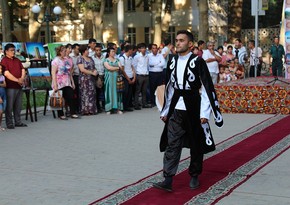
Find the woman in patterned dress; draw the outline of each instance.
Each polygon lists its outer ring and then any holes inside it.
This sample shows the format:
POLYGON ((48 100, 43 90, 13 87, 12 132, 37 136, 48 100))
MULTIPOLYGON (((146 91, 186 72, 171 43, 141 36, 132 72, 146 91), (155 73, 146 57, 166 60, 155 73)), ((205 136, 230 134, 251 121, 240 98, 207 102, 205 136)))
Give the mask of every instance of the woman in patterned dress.
MULTIPOLYGON (((65 99, 66 104, 70 107, 71 118, 79 118, 76 114, 75 104, 73 96, 74 96, 74 91, 75 87, 74 82, 72 78, 72 73, 71 71, 72 67, 65 57, 66 53, 66 49, 64 46, 60 46, 56 48, 56 52, 57 56, 53 59, 52 64, 52 88, 56 93, 58 90, 62 90, 64 99, 65 99)), ((63 110, 58 110, 58 117, 62 120, 67 120, 67 119, 64 114, 63 110)))
POLYGON ((96 91, 95 80, 98 73, 97 72, 95 68, 93 59, 89 56, 89 51, 88 46, 84 45, 80 46, 79 50, 82 56, 78 58, 77 64, 80 70, 79 80, 80 102, 80 113, 83 115, 95 115, 96 113, 96 91))
POLYGON ((116 55, 114 48, 109 48, 107 49, 107 53, 106 58, 104 62, 105 70, 105 77, 104 81, 105 93, 105 109, 107 114, 111 114, 115 109, 119 115, 123 113, 121 110, 123 110, 122 96, 122 92, 117 92, 117 78, 119 71, 121 67, 119 60, 115 57, 115 53, 116 55))

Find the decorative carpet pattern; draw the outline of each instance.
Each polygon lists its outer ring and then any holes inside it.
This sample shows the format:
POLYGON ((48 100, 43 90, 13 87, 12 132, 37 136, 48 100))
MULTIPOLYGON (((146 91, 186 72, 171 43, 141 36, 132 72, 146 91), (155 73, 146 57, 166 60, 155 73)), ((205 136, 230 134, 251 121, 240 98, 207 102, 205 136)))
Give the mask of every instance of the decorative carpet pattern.
MULTIPOLYGON (((268 163, 290 146, 290 135, 289 135, 251 160, 244 164, 234 171, 229 173, 226 177, 218 181, 207 189, 200 193, 192 196, 185 204, 210 204, 218 200, 227 194, 228 194, 237 186, 245 181, 264 165, 268 163)), ((107 196, 89 204, 90 205, 113 205, 127 203, 131 199, 151 188, 152 188, 152 183, 163 180, 162 171, 159 171, 137 182, 122 188, 107 196)), ((253 135, 258 133, 286 117, 282 115, 275 115, 244 131, 227 139, 216 146, 216 151, 210 153, 205 156, 205 161, 219 154, 253 135)), ((177 176, 187 170, 190 162, 189 157, 180 162, 177 176)), ((132 202, 127 204, 133 204, 132 202)))
POLYGON ((234 81, 217 84, 215 86, 220 105, 221 113, 259 113, 274 114, 278 113, 285 114, 290 114, 290 86, 289 86, 290 80, 282 78, 280 79, 286 82, 286 83, 281 82, 282 81, 270 82, 274 79, 271 77, 259 77, 257 78, 250 78, 234 81))

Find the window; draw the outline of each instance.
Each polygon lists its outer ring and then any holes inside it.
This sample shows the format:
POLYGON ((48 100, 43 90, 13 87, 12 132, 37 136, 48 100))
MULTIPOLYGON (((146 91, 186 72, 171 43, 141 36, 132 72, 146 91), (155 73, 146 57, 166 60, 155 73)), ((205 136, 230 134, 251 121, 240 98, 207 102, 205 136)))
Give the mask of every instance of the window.
POLYGON ((135 45, 136 43, 136 28, 128 28, 128 41, 129 41, 131 45, 135 45))
POLYGON ((57 42, 56 37, 56 35, 55 31, 51 31, 51 42, 57 42))
POLYGON ((135 0, 128 0, 127 3, 127 11, 135 11, 135 0))
POLYGON ((145 27, 144 29, 145 37, 145 41, 146 45, 147 45, 151 43, 151 35, 150 28, 149 27, 145 27))
POLYGON ((170 26, 168 30, 167 36, 168 40, 169 38, 172 44, 173 42, 174 44, 176 36, 175 31, 175 27, 174 26, 170 26))
POLYGON ((40 42, 44 44, 45 44, 46 40, 46 38, 45 31, 40 31, 40 42))
POLYGON ((103 12, 108 13, 112 13, 113 11, 113 5, 112 0, 105 0, 105 11, 103 12))
POLYGON ((145 11, 150 11, 150 1, 148 0, 147 0, 143 1, 144 12, 145 11))

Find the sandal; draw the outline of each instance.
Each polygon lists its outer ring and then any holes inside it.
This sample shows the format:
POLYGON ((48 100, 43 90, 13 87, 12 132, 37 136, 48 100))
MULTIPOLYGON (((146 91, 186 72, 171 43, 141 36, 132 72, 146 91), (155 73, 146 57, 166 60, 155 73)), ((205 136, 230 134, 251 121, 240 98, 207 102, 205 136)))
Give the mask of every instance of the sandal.
POLYGON ((59 119, 63 120, 67 120, 69 119, 64 116, 60 116, 59 119))
POLYGON ((5 131, 7 129, 0 127, 0 131, 5 131))
POLYGON ((70 116, 72 117, 70 118, 74 119, 78 119, 80 117, 78 115, 74 114, 70 116))

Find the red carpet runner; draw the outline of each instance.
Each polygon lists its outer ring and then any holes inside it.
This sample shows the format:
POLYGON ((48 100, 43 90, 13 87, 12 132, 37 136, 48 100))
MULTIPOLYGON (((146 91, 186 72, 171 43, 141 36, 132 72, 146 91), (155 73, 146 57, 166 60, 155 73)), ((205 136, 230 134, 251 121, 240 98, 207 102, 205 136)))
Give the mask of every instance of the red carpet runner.
POLYGON ((260 169, 282 153, 290 147, 290 116, 284 117, 278 115, 263 122, 246 131, 224 141, 217 146, 217 151, 207 157, 204 162, 204 169, 202 174, 199 178, 201 185, 199 189, 193 191, 189 187, 189 182, 190 178, 186 169, 189 163, 188 158, 180 163, 180 173, 174 177, 173 192, 169 193, 152 188, 152 183, 163 179, 162 172, 159 172, 131 185, 125 187, 104 198, 90 204, 92 205, 101 204, 121 204, 146 205, 203 204, 213 204, 231 192, 235 188, 248 179, 260 169))

